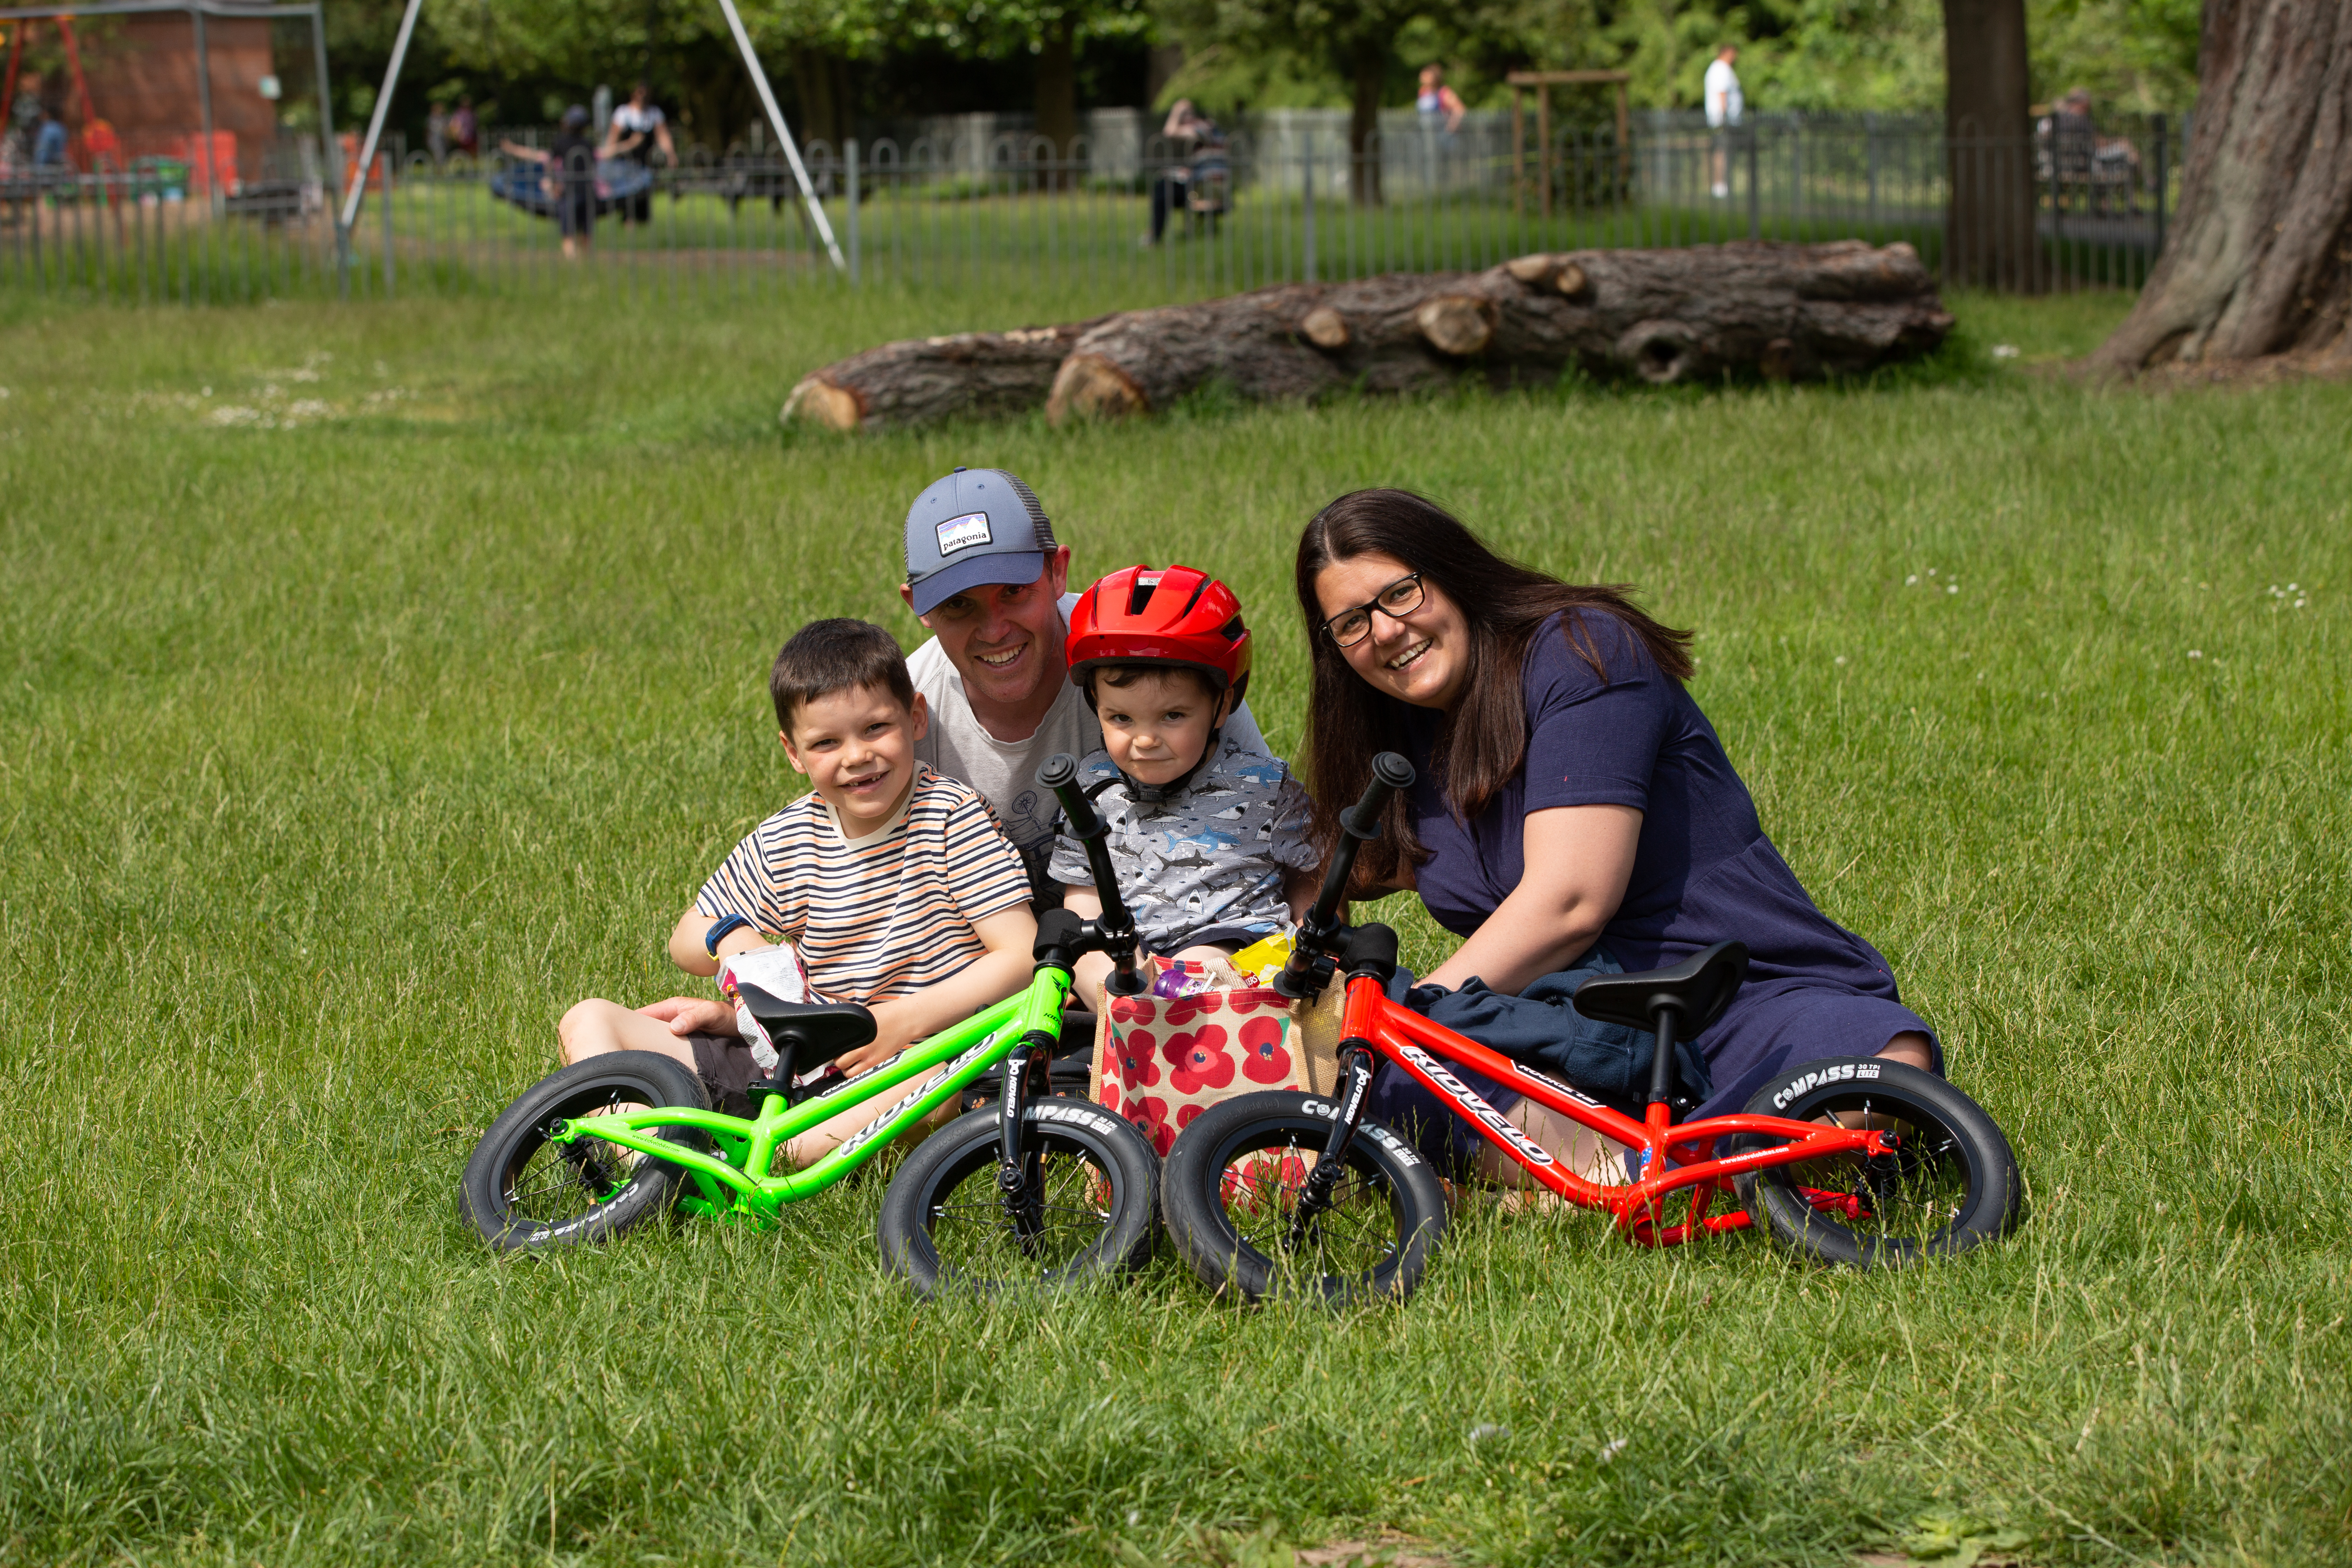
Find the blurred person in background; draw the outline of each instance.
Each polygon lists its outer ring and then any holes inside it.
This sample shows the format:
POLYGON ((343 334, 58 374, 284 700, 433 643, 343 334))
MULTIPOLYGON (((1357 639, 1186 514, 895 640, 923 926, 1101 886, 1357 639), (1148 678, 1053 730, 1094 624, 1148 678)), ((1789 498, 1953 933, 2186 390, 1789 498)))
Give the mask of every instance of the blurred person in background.
POLYGON ((426 139, 429 156, 434 166, 437 171, 446 163, 449 148, 449 132, 450 116, 446 103, 437 99, 430 103, 426 122, 426 139))
POLYGON ((1169 166, 1152 182, 1150 232, 1143 243, 1152 247, 1161 242, 1170 213, 1183 205, 1196 173, 1196 163, 1202 153, 1224 148, 1224 137, 1213 120, 1199 111, 1191 99, 1180 99, 1173 104, 1160 133, 1168 144, 1169 166))
POLYGON ((478 120, 469 97, 461 97, 457 109, 449 117, 447 127, 448 139, 454 149, 470 158, 478 157, 480 132, 478 120))
POLYGON ((1465 112, 1464 102, 1450 86, 1444 85, 1443 68, 1435 63, 1423 67, 1420 73, 1416 109, 1425 132, 1443 133, 1449 136, 1458 131, 1465 112))
POLYGON ((1719 200, 1729 197, 1727 175, 1731 138, 1739 127, 1744 111, 1744 97, 1734 66, 1738 52, 1735 47, 1726 43, 1707 68, 1704 79, 1704 100, 1706 123, 1714 133, 1712 154, 1712 196, 1719 200))
MULTIPOLYGON (((614 110, 599 158, 625 158, 650 169, 654 152, 658 149, 666 163, 677 164, 676 147, 663 110, 652 101, 651 87, 642 80, 635 83, 628 101, 614 110)), ((623 220, 642 224, 650 220, 650 184, 623 208, 623 220)))
POLYGON ((31 164, 35 143, 42 118, 39 89, 41 84, 39 75, 27 72, 8 106, 8 121, 5 136, 0 136, 0 167, 22 167, 31 164))
POLYGON ((587 256, 593 237, 596 194, 596 144, 588 133, 592 118, 587 106, 574 103, 564 111, 557 136, 544 151, 507 140, 499 143, 502 153, 541 166, 543 184, 559 224, 563 256, 570 260, 587 256))
POLYGON ((1415 106, 1422 129, 1426 176, 1432 186, 1437 184, 1440 174, 1450 164, 1455 136, 1465 114, 1465 106, 1454 90, 1444 83, 1443 68, 1433 63, 1421 68, 1415 106))
POLYGON ((45 100, 39 106, 40 121, 34 138, 32 161, 37 175, 53 175, 64 173, 68 164, 68 132, 56 105, 45 100))

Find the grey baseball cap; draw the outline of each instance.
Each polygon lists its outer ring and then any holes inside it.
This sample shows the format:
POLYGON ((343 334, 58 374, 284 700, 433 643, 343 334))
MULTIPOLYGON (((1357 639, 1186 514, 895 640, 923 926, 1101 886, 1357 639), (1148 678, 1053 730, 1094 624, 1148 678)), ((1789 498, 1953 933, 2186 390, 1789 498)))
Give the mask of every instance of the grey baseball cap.
POLYGON ((924 616, 946 599, 981 585, 1029 584, 1044 571, 1046 557, 1058 548, 1051 525, 1032 490, 1017 477, 1002 469, 958 468, 926 489, 908 510, 904 534, 905 563, 914 612, 924 616))

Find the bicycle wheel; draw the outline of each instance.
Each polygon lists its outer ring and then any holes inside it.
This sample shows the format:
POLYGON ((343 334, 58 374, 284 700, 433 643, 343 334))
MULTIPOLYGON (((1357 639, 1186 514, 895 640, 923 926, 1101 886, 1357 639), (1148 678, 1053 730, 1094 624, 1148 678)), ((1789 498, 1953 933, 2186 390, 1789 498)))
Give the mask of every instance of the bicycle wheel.
POLYGON ((1252 1303, 1280 1292, 1301 1291, 1335 1305, 1378 1298, 1402 1300, 1414 1290, 1437 1248, 1446 1222, 1443 1188, 1425 1160, 1382 1123, 1362 1121, 1347 1155, 1347 1169, 1332 1190, 1330 1205, 1311 1227, 1303 1250, 1292 1251, 1288 1233, 1302 1184, 1328 1140, 1336 1106, 1304 1093, 1270 1091, 1234 1097, 1203 1111, 1179 1134, 1169 1154, 1163 1186, 1163 1213, 1171 1239, 1202 1283, 1213 1291, 1233 1290, 1252 1303))
MULTIPOLYGON (((548 1131, 558 1121, 597 1115, 625 1104, 709 1108, 703 1084, 689 1068, 656 1052, 625 1051, 601 1055, 566 1068, 537 1083, 509 1107, 486 1131, 466 1167, 460 1188, 460 1209, 490 1245, 502 1253, 546 1250, 606 1240, 670 1208, 685 1173, 678 1165, 592 1138, 563 1144, 549 1142, 548 1131)), ((707 1152, 709 1139, 698 1129, 668 1127, 657 1135, 686 1148, 707 1152)))
MULTIPOLYGON (((2019 1216, 2022 1185, 2011 1148, 1998 1125, 1969 1097, 1932 1073, 1879 1058, 1839 1058, 1811 1062, 1759 1089, 1745 1109, 1751 1114, 1884 1130, 1894 1135, 1895 1152, 1868 1159, 1851 1152, 1743 1173, 1735 1183, 1755 1222, 1791 1246, 1827 1263, 1861 1268, 1900 1267, 1929 1257, 1953 1255, 2006 1234, 2019 1216)), ((1736 1141, 1739 1148, 1770 1147, 1777 1140, 1750 1134, 1736 1141)))
POLYGON ((1149 1260, 1157 1220, 1159 1162, 1149 1142, 1124 1119, 1088 1102, 1055 1099, 1029 1105, 1024 1115, 1030 1150, 1024 1207, 1008 1208, 999 1185, 999 1111, 993 1108, 966 1113, 927 1140, 908 1157, 886 1191, 877 1237, 886 1264, 926 1300, 945 1289, 988 1292, 1014 1282, 1059 1287, 1090 1284, 1134 1273, 1149 1260))

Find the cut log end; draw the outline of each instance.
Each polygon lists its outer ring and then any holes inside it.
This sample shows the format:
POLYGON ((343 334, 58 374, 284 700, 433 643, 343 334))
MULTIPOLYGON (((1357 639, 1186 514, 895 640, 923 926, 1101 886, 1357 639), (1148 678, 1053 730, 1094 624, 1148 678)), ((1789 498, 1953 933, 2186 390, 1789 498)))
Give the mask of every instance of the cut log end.
POLYGON ((1348 346, 1350 335, 1346 320, 1338 310, 1328 306, 1318 306, 1307 312, 1300 323, 1299 331, 1306 340, 1316 347, 1327 351, 1336 351, 1348 346))
POLYGON ((1442 295, 1424 301, 1414 310, 1414 323, 1424 338, 1441 353, 1456 357, 1469 357, 1484 351, 1494 334, 1482 300, 1465 295, 1442 295))
POLYGON ((1049 424, 1059 427, 1072 418, 1118 419, 1150 412, 1149 400, 1133 380, 1109 361, 1093 353, 1073 353, 1064 361, 1054 381, 1046 408, 1049 424))
POLYGON ((1548 283, 1564 297, 1573 298, 1584 292, 1589 281, 1583 268, 1576 262, 1548 253, 1535 253, 1514 258, 1503 264, 1503 270, 1515 280, 1528 287, 1540 289, 1548 283))
POLYGON ((779 415, 780 423, 788 426, 798 421, 845 433, 857 431, 865 416, 862 401, 854 391, 834 385, 814 375, 802 379, 789 395, 779 415))

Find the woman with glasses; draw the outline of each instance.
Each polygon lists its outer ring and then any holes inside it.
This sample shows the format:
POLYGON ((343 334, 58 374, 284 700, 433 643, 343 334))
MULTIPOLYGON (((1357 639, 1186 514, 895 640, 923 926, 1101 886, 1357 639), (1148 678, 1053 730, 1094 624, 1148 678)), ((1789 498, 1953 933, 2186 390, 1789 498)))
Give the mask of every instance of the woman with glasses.
MULTIPOLYGON (((1567 584, 1500 558, 1442 508, 1406 491, 1371 489, 1339 497, 1310 521, 1298 546, 1295 582, 1313 651, 1306 762, 1322 844, 1337 838, 1336 807, 1355 798, 1382 749, 1406 755, 1419 774, 1356 862, 1361 897, 1414 889, 1434 919, 1465 940, 1408 999, 1433 1018, 1640 1116, 1651 1062, 1650 1036, 1576 1015, 1569 998, 1586 976, 1669 965, 1719 940, 1739 940, 1750 949, 1749 978, 1725 1016, 1681 1050, 1677 1120, 1740 1110, 1768 1079, 1814 1058, 1881 1055, 1940 1073, 1935 1033, 1903 1003, 1882 955, 1819 910, 1765 834, 1747 789, 1688 690, 1688 634, 1660 625, 1614 587, 1567 584)), ((1433 1157, 1511 1182, 1523 1176, 1403 1074, 1383 1065, 1371 1113, 1417 1135, 1433 1157)), ((1620 1147, 1459 1068, 1456 1074, 1581 1174, 1626 1181, 1620 1147)))

